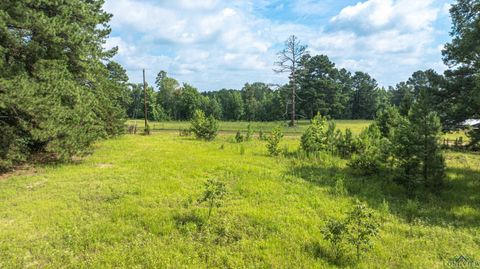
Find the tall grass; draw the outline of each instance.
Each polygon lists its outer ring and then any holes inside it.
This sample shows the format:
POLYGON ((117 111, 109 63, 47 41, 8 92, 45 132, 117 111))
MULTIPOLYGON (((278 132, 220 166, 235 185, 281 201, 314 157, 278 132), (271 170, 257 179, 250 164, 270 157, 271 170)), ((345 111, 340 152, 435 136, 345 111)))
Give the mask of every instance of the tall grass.
POLYGON ((99 143, 94 154, 77 163, 53 167, 39 167, 35 173, 13 176, 0 180, 0 268, 207 268, 336 268, 340 267, 377 268, 444 268, 445 262, 461 254, 479 261, 480 207, 480 155, 474 154, 447 152, 448 179, 446 188, 439 194, 415 198, 418 204, 413 215, 407 204, 410 199, 399 186, 389 181, 389 175, 363 177, 352 174, 343 159, 326 154, 310 157, 293 154, 298 148, 298 139, 283 139, 281 146, 287 156, 269 157, 264 142, 257 139, 242 143, 243 152, 233 138, 234 134, 222 135, 213 142, 203 142, 171 133, 158 133, 151 136, 128 136, 99 143), (350 211, 356 198, 365 203, 382 219, 378 238, 373 239, 373 248, 357 264, 353 251, 347 249, 340 264, 332 258, 333 254, 321 231, 329 218, 339 219, 350 211), (224 183, 227 191, 220 205, 208 220, 209 207, 198 202, 204 193, 204 185, 211 178, 224 183))

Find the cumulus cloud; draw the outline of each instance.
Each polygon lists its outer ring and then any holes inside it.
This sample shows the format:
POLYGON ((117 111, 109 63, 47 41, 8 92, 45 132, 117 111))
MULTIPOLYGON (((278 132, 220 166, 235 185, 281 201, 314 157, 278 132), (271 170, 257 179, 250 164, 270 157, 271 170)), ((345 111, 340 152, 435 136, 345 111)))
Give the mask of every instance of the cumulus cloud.
MULTIPOLYGON (((151 70, 150 79, 160 70, 165 70, 182 81, 191 82, 205 91, 225 87, 240 87, 244 82, 263 81, 269 83, 284 83, 286 78, 272 71, 277 51, 281 49, 284 40, 294 33, 310 46, 310 52, 327 54, 340 66, 352 70, 367 71, 384 83, 403 80, 415 70, 432 65, 438 67, 440 54, 434 41, 438 32, 434 25, 439 16, 443 16, 449 0, 367 0, 348 6, 344 6, 330 15, 325 14, 339 1, 291 0, 287 1, 245 0, 222 1, 218 0, 167 0, 159 2, 148 0, 106 0, 105 9, 114 15, 111 24, 114 30, 113 37, 108 40, 106 47, 119 46, 119 53, 115 58, 129 69, 133 70, 145 67, 151 70), (298 19, 280 19, 284 17, 314 16, 323 13, 324 23, 298 19), (279 19, 273 19, 262 13, 266 10, 283 12, 279 19)), ((134 80, 140 77, 133 71, 129 74, 134 80)))

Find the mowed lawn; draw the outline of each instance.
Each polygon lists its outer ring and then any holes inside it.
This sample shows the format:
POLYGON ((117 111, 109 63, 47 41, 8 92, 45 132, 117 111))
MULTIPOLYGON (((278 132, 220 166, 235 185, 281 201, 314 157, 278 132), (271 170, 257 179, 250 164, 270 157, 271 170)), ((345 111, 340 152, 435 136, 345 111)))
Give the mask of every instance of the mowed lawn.
MULTIPOLYGON (((445 190, 436 195, 424 195, 418 198, 420 206, 411 223, 406 222, 410 216, 405 209, 407 198, 399 187, 389 181, 388 176, 362 177, 347 169, 345 160, 324 156, 316 159, 302 160, 291 157, 268 157, 264 142, 256 140, 241 144, 233 143, 233 135, 222 135, 213 142, 204 142, 172 133, 158 133, 148 137, 129 135, 99 143, 93 154, 76 163, 42 168, 19 175, 2 178, 0 182, 0 268, 342 268, 444 268, 448 260, 463 254, 480 262, 480 158, 479 154, 447 153, 448 173, 449 178, 445 190), (374 210, 380 224, 379 237, 373 240, 373 249, 365 255, 359 263, 355 262, 353 251, 347 248, 344 261, 335 262, 328 244, 323 240, 321 230, 328 218, 342 218, 350 209, 357 198, 374 210), (207 221, 207 208, 198 202, 208 178, 226 182, 227 194, 220 208, 213 211, 211 219, 207 221), (344 174, 348 195, 335 192, 335 179, 344 174), (208 225, 215 226, 214 233, 207 236, 204 231, 208 225)), ((288 137, 282 143, 282 148, 290 153, 298 148, 298 137, 288 137)))

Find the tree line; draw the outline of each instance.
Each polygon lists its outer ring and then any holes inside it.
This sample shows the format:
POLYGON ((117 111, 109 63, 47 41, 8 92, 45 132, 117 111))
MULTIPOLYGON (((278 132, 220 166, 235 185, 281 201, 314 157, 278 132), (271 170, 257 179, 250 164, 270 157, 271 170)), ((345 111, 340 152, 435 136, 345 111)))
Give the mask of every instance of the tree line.
MULTIPOLYGON (((393 105, 399 108, 402 114, 406 115, 421 89, 426 89, 433 95, 442 91, 447 83, 445 77, 432 70, 420 71, 415 72, 409 80, 387 89, 378 86, 377 81, 367 73, 358 71, 353 74, 345 69, 337 69, 326 55, 311 56, 306 54, 297 73, 296 110, 297 119, 312 119, 318 112, 332 119, 374 119, 378 111, 386 106, 393 105)), ((292 85, 288 84, 278 87, 261 82, 247 83, 241 90, 231 89, 223 89, 216 91, 202 92, 188 83, 181 84, 173 78, 167 76, 166 71, 160 71, 157 77, 155 87, 147 86, 147 102, 149 119, 154 121, 175 120, 190 120, 195 110, 200 109, 208 116, 212 115, 217 119, 229 121, 277 121, 290 119, 291 114, 291 97, 292 85)), ((143 84, 129 84, 127 88, 130 96, 130 102, 127 108, 129 118, 144 119, 143 96, 143 84)), ((440 96, 432 100, 432 105, 440 106, 440 96)))

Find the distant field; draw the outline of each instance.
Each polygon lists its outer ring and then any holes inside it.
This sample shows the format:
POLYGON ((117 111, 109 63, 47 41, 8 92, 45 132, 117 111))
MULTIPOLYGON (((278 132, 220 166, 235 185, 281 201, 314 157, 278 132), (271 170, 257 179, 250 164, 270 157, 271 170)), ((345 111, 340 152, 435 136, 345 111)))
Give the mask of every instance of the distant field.
MULTIPOLYGON (((298 121, 296 128, 288 127, 288 121, 270 122, 233 122, 221 121, 219 125, 221 132, 227 132, 246 131, 250 123, 252 129, 256 132, 261 131, 268 132, 277 126, 281 126, 287 135, 301 135, 307 128, 310 123, 311 122, 307 120, 298 121)), ((374 121, 364 120, 336 120, 334 121, 339 129, 343 131, 348 128, 355 134, 359 134, 364 129, 368 127, 374 121)), ((148 123, 154 131, 177 131, 180 129, 184 129, 189 128, 190 124, 188 121, 176 121, 156 122, 152 121, 148 123)), ((468 140, 464 132, 460 131, 445 134, 446 139, 454 140, 460 137, 463 137, 464 141, 469 141, 468 140)), ((144 120, 129 120, 126 124, 133 125, 137 124, 140 129, 143 129, 144 120)))
MULTIPOLYGON (((290 157, 269 158, 264 142, 257 139, 242 144, 232 143, 232 134, 222 134, 214 142, 202 142, 170 132, 159 132, 151 136, 127 135, 98 143, 94 154, 76 163, 42 168, 0 180, 0 268, 280 268, 446 268, 445 263, 461 254, 480 261, 480 154, 446 152, 448 178, 445 189, 441 193, 419 196, 420 205, 412 223, 408 223, 407 195, 385 175, 370 177, 358 176, 346 166, 346 159, 324 156, 319 159, 303 160, 290 157), (333 260, 330 245, 324 240, 321 230, 329 218, 343 218, 357 198, 373 209, 381 224, 379 237, 373 240, 373 247, 357 265, 352 248, 345 250, 346 259, 339 264, 333 260), (214 237, 207 237, 202 230, 207 221, 207 207, 197 202, 208 179, 217 179, 226 183, 227 194, 221 207, 213 212, 214 237), (340 174, 345 176, 346 194, 337 194, 335 181, 340 174)), ((281 147, 291 153, 299 147, 299 138, 291 137, 282 141, 281 147)))
MULTIPOLYGON (((297 126, 293 128, 288 126, 288 121, 270 122, 233 122, 221 121, 219 125, 220 127, 220 131, 234 132, 239 131, 246 131, 249 124, 256 133, 261 130, 267 132, 278 126, 282 126, 285 133, 294 134, 300 134, 305 131, 310 123, 311 122, 307 120, 298 121, 297 126)), ((361 120, 334 120, 338 128, 342 130, 349 128, 351 129, 353 133, 360 133, 362 129, 366 128, 373 121, 361 120)), ((187 128, 191 125, 188 121, 179 121, 157 122, 149 122, 150 126, 155 130, 176 130, 187 128)), ((137 123, 138 126, 142 127, 144 123, 143 120, 129 120, 127 124, 133 124, 137 123)))

